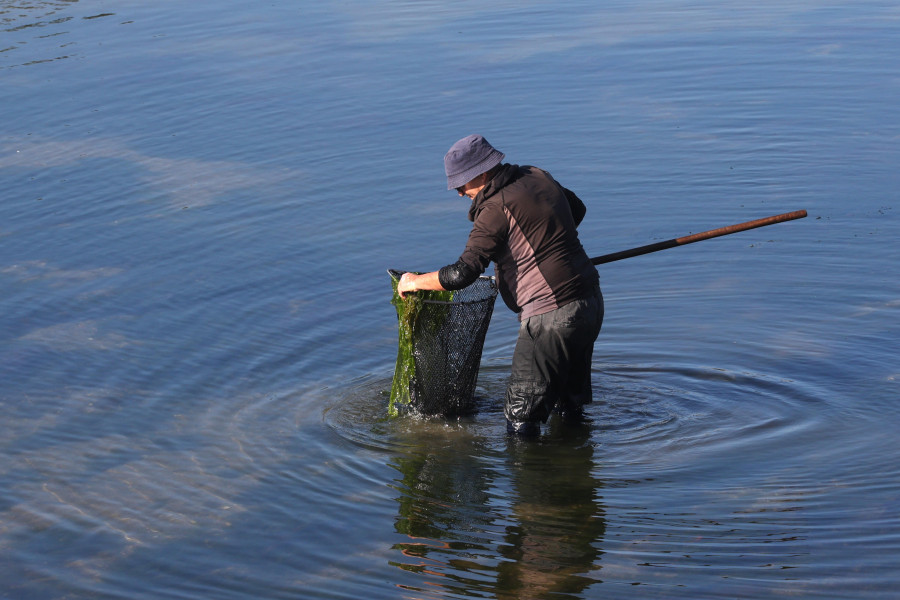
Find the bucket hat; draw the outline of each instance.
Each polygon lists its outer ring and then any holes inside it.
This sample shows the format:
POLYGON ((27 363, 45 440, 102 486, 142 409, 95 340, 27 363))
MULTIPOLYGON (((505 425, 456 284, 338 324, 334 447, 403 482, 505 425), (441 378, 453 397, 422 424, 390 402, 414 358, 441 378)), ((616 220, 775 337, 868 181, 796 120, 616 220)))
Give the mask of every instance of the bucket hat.
POLYGON ((459 188, 472 179, 501 163, 505 154, 495 149, 482 135, 472 134, 459 140, 449 149, 444 158, 445 171, 447 176, 448 190, 459 188))

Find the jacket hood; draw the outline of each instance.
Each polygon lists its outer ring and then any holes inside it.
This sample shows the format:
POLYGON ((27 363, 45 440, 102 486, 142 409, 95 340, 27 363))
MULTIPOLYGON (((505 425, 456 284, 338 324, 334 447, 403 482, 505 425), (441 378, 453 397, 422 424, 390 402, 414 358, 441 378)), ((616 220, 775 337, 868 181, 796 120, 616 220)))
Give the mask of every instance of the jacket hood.
POLYGON ((474 222, 483 202, 488 198, 496 194, 505 186, 519 178, 520 174, 520 169, 518 165, 505 163, 500 166, 500 170, 497 173, 488 183, 485 187, 473 200, 468 213, 468 217, 471 222, 474 222))

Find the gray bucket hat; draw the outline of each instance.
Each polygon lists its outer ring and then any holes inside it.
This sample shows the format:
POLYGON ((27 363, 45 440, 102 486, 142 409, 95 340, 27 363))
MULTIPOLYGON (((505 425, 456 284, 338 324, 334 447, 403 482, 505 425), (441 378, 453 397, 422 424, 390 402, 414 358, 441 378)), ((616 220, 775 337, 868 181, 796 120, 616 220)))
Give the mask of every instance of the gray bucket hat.
POLYGON ((501 163, 505 155, 496 149, 481 135, 473 134, 459 140, 449 149, 444 158, 444 162, 448 183, 448 190, 459 188, 472 179, 501 163))

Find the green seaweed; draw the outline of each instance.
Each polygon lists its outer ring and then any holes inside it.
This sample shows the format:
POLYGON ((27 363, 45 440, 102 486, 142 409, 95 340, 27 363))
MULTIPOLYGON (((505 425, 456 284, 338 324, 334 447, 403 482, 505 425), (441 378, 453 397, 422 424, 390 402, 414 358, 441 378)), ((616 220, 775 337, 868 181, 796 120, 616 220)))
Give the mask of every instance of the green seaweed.
POLYGON ((388 407, 388 414, 392 417, 399 415, 398 405, 411 403, 410 391, 415 374, 414 338, 416 325, 423 316, 427 319, 426 323, 431 326, 440 326, 442 320, 434 316, 435 310, 427 310, 428 305, 423 301, 430 300, 449 302, 453 299, 453 291, 418 291, 401 297, 397 290, 398 280, 392 277, 393 296, 391 302, 395 306, 398 317, 398 353, 388 407))

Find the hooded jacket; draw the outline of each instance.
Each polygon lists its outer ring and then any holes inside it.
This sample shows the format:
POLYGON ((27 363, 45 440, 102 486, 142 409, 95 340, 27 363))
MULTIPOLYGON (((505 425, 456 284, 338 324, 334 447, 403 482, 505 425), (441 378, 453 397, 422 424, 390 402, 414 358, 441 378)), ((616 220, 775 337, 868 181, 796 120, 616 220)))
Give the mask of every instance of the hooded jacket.
POLYGON ((439 279, 444 289, 461 289, 470 284, 485 271, 490 262, 495 262, 499 290, 506 305, 523 319, 553 310, 570 302, 590 296, 599 285, 598 273, 578 239, 576 228, 586 213, 585 205, 575 194, 555 181, 549 173, 535 167, 503 164, 498 172, 472 202, 468 217, 473 224, 465 249, 457 262, 439 270, 439 279))

